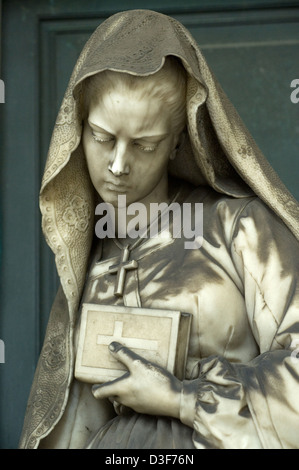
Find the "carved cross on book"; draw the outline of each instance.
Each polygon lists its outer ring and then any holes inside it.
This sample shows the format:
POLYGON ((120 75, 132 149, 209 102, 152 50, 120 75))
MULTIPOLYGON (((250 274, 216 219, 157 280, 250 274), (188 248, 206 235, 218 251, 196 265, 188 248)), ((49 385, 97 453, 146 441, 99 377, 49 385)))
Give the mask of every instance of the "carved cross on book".
POLYGON ((127 271, 137 269, 138 267, 138 262, 135 260, 129 260, 130 252, 130 245, 126 245, 122 250, 121 255, 121 259, 119 264, 110 266, 108 271, 112 274, 117 274, 115 287, 114 291, 114 295, 118 297, 122 297, 123 295, 124 288, 126 276, 127 271))
POLYGON ((116 341, 122 343, 125 341, 126 346, 130 348, 143 349, 150 351, 158 351, 158 341, 152 340, 141 339, 133 338, 125 338, 123 335, 123 329, 124 325, 123 321, 115 321, 114 326, 114 330, 112 335, 103 335, 97 334, 97 344, 102 345, 109 345, 112 341, 116 341))
POLYGON ((189 342, 192 315, 180 311, 131 307, 103 305, 84 303, 82 309, 80 328, 75 369, 75 375, 77 379, 90 383, 102 383, 121 376, 128 370, 125 366, 114 358, 109 351, 108 346, 111 342, 116 341, 129 348, 149 361, 153 362, 168 370, 181 380, 185 378, 185 371, 189 342))

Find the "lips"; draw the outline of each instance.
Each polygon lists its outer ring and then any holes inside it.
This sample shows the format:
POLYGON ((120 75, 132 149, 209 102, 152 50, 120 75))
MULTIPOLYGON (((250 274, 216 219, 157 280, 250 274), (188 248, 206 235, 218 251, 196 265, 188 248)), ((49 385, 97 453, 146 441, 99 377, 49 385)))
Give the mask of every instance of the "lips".
POLYGON ((128 186, 126 185, 121 184, 123 183, 117 182, 117 183, 109 181, 105 181, 105 185, 108 190, 118 192, 125 192, 128 190, 128 186))

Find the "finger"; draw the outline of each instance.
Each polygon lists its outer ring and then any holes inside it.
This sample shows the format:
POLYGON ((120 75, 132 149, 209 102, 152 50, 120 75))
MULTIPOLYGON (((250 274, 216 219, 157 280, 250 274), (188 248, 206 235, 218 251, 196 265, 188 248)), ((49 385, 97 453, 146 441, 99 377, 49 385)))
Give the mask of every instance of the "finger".
POLYGON ((126 372, 125 374, 118 378, 112 381, 107 382, 99 385, 97 384, 92 386, 92 392, 95 398, 99 399, 103 398, 116 397, 120 394, 123 388, 123 380, 127 378, 129 376, 129 372, 126 372))
POLYGON ((144 359, 140 356, 125 346, 117 342, 113 342, 109 345, 109 349, 112 355, 118 360, 122 363, 130 370, 134 361, 144 361, 144 359))
POLYGON ((127 415, 131 414, 133 410, 130 408, 124 405, 123 405, 118 401, 117 401, 116 397, 108 397, 109 400, 113 405, 115 412, 119 415, 127 415))

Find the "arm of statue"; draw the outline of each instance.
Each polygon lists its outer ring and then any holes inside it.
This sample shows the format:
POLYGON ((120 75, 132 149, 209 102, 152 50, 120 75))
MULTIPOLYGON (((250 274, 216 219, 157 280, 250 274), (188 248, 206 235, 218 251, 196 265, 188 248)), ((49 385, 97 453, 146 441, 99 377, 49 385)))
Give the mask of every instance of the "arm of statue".
POLYGON ((107 398, 112 399, 123 405, 128 407, 139 413, 154 415, 167 416, 180 419, 186 424, 192 427, 194 419, 196 396, 197 391, 192 389, 191 383, 182 382, 173 375, 163 368, 143 358, 119 343, 113 342, 109 347, 111 354, 126 366, 128 370, 123 376, 107 383, 93 386, 93 393, 96 399, 100 399, 107 398), (182 420, 182 409, 184 417, 182 420))

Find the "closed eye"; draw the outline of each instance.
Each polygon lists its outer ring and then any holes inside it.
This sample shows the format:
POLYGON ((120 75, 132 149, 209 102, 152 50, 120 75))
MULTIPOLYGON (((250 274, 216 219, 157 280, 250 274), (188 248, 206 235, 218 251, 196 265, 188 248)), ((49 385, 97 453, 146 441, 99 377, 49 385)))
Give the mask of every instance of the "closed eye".
POLYGON ((93 132, 92 134, 92 138, 97 142, 102 143, 106 143, 114 141, 114 137, 112 136, 101 136, 95 135, 93 132))
POLYGON ((134 141, 134 145, 138 147, 141 151, 149 153, 154 152, 157 148, 158 145, 146 145, 135 142, 134 141))

